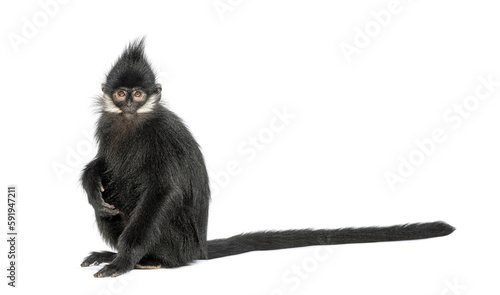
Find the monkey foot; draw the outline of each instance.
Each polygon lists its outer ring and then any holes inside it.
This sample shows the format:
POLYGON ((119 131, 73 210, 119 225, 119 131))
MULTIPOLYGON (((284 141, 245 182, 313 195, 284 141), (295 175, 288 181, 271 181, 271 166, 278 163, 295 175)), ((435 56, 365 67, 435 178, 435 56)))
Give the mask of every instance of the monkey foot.
POLYGON ((91 252, 89 256, 87 256, 81 264, 82 267, 96 266, 101 264, 102 263, 111 263, 116 256, 116 253, 107 251, 103 251, 101 252, 91 252))
POLYGON ((119 265, 110 264, 106 265, 100 270, 96 273, 95 272, 94 277, 98 278, 107 277, 116 277, 130 271, 131 270, 127 267, 120 266, 120 265, 119 265))
POLYGON ((136 269, 158 269, 165 268, 165 266, 160 262, 156 259, 152 257, 143 257, 135 266, 136 269))
POLYGON ((136 264, 135 268, 138 269, 159 269, 163 268, 162 265, 146 265, 136 264))

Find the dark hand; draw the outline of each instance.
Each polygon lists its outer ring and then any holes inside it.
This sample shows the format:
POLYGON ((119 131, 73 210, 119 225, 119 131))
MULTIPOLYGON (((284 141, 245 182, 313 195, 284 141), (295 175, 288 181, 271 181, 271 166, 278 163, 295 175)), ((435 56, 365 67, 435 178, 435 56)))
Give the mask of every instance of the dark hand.
POLYGON ((100 215, 101 216, 114 216, 122 212, 115 208, 115 206, 108 203, 103 200, 100 206, 100 208, 94 208, 96 209, 96 213, 100 215))
POLYGON ((98 278, 105 277, 116 277, 120 275, 124 274, 128 272, 134 268, 134 264, 130 263, 127 259, 122 259, 118 258, 111 262, 110 264, 106 265, 100 270, 96 273, 95 272, 94 277, 98 278))
POLYGON ((117 209, 116 209, 114 205, 105 202, 102 196, 102 191, 103 193, 104 189, 101 184, 100 186, 99 184, 99 190, 98 195, 96 199, 96 202, 92 204, 96 212, 96 214, 102 217, 109 217, 114 216, 120 213, 122 213, 117 209))

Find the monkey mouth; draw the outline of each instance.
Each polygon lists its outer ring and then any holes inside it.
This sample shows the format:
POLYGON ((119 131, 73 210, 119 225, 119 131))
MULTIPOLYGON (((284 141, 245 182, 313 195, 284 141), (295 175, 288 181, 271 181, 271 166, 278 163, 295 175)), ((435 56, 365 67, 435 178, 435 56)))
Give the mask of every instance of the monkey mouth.
POLYGON ((130 106, 131 107, 126 106, 122 108, 122 111, 127 114, 134 114, 136 113, 136 109, 134 107, 130 106))

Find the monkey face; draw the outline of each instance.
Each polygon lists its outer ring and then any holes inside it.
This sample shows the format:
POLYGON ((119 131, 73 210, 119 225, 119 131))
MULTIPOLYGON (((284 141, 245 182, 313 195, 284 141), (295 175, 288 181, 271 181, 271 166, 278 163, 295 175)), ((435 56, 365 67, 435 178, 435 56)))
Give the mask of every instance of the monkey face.
POLYGON ((112 97, 113 102, 123 113, 128 114, 133 114, 137 112, 137 110, 145 104, 148 98, 147 94, 144 90, 136 88, 127 88, 123 87, 118 89, 113 92, 112 97))
POLYGON ((151 112, 160 99, 161 97, 161 84, 155 84, 155 90, 148 92, 144 87, 117 87, 115 90, 107 88, 103 83, 102 88, 104 93, 102 101, 103 110, 112 113, 122 113, 128 115, 132 115, 138 113, 144 113, 151 112))

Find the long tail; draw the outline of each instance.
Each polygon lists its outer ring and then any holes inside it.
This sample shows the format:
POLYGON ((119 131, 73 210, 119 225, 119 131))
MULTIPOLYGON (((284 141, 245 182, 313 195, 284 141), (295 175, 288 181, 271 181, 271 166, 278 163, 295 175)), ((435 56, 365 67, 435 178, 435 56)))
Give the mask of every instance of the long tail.
POLYGON ((252 251, 273 250, 318 245, 334 245, 339 244, 362 243, 423 239, 444 236, 451 234, 456 229, 443 221, 428 223, 419 223, 381 227, 344 228, 340 229, 304 230, 269 231, 243 234, 224 239, 219 239, 208 241, 208 259, 211 259, 234 255, 252 251))

